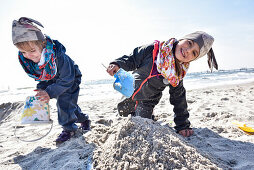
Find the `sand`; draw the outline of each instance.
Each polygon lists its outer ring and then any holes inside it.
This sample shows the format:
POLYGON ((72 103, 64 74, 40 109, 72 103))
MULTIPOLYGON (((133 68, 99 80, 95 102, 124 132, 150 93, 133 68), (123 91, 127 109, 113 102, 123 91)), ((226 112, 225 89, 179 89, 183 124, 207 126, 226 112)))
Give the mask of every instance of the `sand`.
POLYGON ((92 121, 92 131, 84 134, 79 130, 74 138, 58 146, 53 142, 61 131, 61 127, 57 124, 57 114, 54 100, 51 101, 51 117, 54 122, 52 131, 44 138, 35 142, 23 142, 17 139, 14 134, 14 129, 17 125, 17 135, 29 139, 40 133, 45 134, 51 125, 39 125, 30 127, 26 127, 19 124, 19 117, 23 106, 23 102, 2 103, 0 107, 0 169, 133 169, 234 169, 254 169, 253 152, 254 154, 254 136, 248 135, 236 127, 232 122, 237 121, 245 123, 248 125, 254 125, 254 83, 215 87, 192 90, 187 90, 187 98, 192 126, 195 134, 187 139, 174 132, 173 114, 172 107, 169 102, 169 95, 166 89, 160 102, 156 107, 154 113, 158 120, 154 121, 137 117, 128 117, 124 118, 118 116, 116 106, 119 99, 112 95, 112 98, 92 100, 86 101, 86 95, 79 99, 79 104, 83 111, 89 114, 92 121))

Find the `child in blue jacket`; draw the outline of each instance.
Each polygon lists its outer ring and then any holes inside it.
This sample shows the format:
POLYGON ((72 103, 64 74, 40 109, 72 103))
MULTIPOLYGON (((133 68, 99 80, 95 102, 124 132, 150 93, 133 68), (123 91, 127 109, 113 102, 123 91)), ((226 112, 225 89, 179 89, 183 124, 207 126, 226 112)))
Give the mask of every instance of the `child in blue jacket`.
POLYGON ((194 61, 203 56, 208 55, 208 63, 211 69, 214 67, 218 70, 218 66, 212 49, 214 38, 210 35, 202 31, 199 31, 189 34, 178 40, 173 37, 166 41, 156 41, 151 44, 142 46, 135 48, 131 54, 123 56, 110 63, 106 71, 112 76, 121 68, 127 71, 133 71, 133 75, 135 80, 135 89, 133 94, 130 98, 126 98, 117 105, 119 115, 124 116, 132 115, 152 119, 154 107, 158 104, 162 96, 162 92, 167 86, 169 87, 170 103, 174 106, 173 110, 175 114, 174 120, 175 124, 175 128, 178 133, 185 137, 191 136, 194 131, 190 128, 189 113, 187 109, 186 95, 186 91, 183 85, 183 79, 187 72, 190 62, 194 61))
POLYGON ((77 103, 79 94, 81 79, 82 75, 78 67, 70 57, 65 54, 66 50, 62 44, 56 40, 52 40, 49 36, 43 35, 40 29, 35 24, 42 27, 42 24, 35 20, 25 17, 21 17, 18 21, 14 20, 12 26, 12 36, 13 44, 17 47, 19 51, 18 55, 19 61, 26 73, 31 77, 38 81, 36 92, 37 92, 36 96, 42 101, 47 102, 52 98, 56 98, 57 101, 58 117, 59 124, 63 126, 63 130, 56 140, 56 143, 61 143, 66 141, 74 135, 78 127, 75 123, 81 123, 81 128, 85 131, 90 130, 90 121, 88 115, 83 113, 77 103))

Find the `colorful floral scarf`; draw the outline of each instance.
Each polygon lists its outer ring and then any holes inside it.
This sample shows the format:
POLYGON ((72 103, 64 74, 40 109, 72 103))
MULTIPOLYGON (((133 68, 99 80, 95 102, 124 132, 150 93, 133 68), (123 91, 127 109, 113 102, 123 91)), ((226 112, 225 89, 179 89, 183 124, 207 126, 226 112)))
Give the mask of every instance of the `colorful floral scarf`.
POLYGON ((55 63, 56 58, 55 53, 53 48, 55 48, 53 42, 48 35, 47 37, 46 35, 46 48, 42 51, 45 51, 41 54, 44 55, 45 59, 45 63, 40 66, 38 66, 38 63, 34 63, 34 62, 30 60, 25 58, 21 52, 19 50, 18 58, 19 56, 19 61, 25 71, 29 76, 33 78, 37 81, 45 81, 53 79, 55 76, 57 71, 56 62, 55 63))
POLYGON ((170 84, 174 87, 176 87, 186 74, 189 67, 189 63, 186 63, 180 64, 180 69, 182 69, 182 73, 179 77, 176 73, 175 60, 173 52, 173 45, 177 40, 173 38, 166 41, 160 42, 159 46, 159 50, 156 61, 157 67, 158 72, 161 73, 164 78, 167 79, 170 84))

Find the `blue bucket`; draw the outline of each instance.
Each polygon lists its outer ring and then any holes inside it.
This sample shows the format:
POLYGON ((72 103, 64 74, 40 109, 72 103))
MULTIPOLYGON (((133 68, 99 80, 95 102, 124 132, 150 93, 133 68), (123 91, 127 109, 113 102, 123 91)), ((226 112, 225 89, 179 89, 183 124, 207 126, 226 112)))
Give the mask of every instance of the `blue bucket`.
POLYGON ((114 89, 118 91, 122 94, 128 98, 130 98, 134 92, 134 80, 135 82, 133 75, 130 73, 126 71, 121 68, 115 73, 114 77, 116 78, 116 79, 113 85, 114 89))

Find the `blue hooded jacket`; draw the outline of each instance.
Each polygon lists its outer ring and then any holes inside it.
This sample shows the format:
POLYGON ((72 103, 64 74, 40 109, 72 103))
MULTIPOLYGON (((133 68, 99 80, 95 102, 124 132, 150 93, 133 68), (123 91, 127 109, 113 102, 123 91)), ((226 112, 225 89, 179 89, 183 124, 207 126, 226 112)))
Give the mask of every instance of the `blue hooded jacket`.
POLYGON ((37 89, 43 89, 47 92, 51 99, 52 98, 56 98, 71 88, 75 85, 77 85, 81 83, 81 77, 82 75, 78 67, 70 57, 66 54, 65 55, 66 50, 64 46, 58 41, 57 40, 53 40, 54 43, 56 48, 55 51, 56 58, 57 72, 56 76, 52 79, 53 80, 39 82, 37 85, 37 89))

